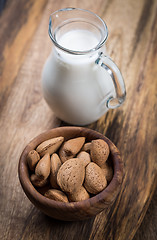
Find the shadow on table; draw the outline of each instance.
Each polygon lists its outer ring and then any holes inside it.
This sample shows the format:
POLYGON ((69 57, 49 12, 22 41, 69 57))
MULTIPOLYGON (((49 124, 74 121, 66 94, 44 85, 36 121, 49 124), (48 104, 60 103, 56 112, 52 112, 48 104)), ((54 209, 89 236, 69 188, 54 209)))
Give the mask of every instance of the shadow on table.
POLYGON ((79 240, 88 240, 90 236, 92 228, 92 227, 94 220, 94 216, 93 218, 82 221, 75 221, 69 222, 57 220, 49 217, 43 214, 42 215, 43 220, 49 228, 49 239, 58 240, 79 240))

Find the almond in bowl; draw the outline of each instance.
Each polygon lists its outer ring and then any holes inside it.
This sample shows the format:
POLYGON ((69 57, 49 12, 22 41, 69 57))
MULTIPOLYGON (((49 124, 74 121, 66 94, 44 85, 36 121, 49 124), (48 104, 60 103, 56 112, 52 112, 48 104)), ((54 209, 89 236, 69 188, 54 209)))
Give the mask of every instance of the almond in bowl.
POLYGON ((34 139, 27 145, 22 154, 19 163, 19 178, 22 186, 25 192, 28 197, 36 207, 49 216, 62 220, 68 221, 75 220, 82 220, 94 216, 113 203, 120 189, 123 175, 123 163, 118 150, 112 142, 100 133, 86 128, 74 127, 62 127, 50 130, 40 135, 34 139), (41 156, 36 158, 32 165, 30 163, 30 157, 32 150, 34 155, 41 156))

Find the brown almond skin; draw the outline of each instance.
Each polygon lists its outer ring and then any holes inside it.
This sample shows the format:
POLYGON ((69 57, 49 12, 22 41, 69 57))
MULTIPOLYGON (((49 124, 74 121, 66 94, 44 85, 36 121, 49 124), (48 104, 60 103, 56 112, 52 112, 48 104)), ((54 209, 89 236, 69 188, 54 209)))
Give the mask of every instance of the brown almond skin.
POLYGON ((61 147, 59 151, 59 155, 62 162, 63 163, 69 159, 74 158, 76 155, 81 149, 85 141, 85 137, 80 137, 72 139, 71 139, 65 142, 61 147))
POLYGON ((58 137, 47 140, 41 143, 36 149, 36 150, 42 158, 42 156, 43 156, 47 153, 51 154, 50 155, 57 151, 59 147, 60 147, 64 140, 64 137, 60 136, 62 137, 58 137))
POLYGON ((36 150, 32 150, 28 153, 27 158, 27 162, 29 167, 31 171, 34 171, 35 167, 37 163, 40 159, 40 157, 38 153, 39 152, 34 151, 36 150))
POLYGON ((82 161, 79 160, 81 159, 75 158, 67 160, 64 164, 63 162, 62 166, 59 169, 57 176, 57 182, 60 187, 64 192, 71 193, 75 191, 79 188, 80 188, 83 183, 85 175, 85 168, 83 165, 82 161))
POLYGON ((57 175, 58 171, 62 164, 60 159, 58 155, 55 153, 51 156, 50 169, 50 183, 52 187, 58 189, 59 187, 57 183, 57 175))
POLYGON ((109 151, 109 147, 108 145, 105 141, 101 139, 96 139, 98 140, 93 140, 91 143, 91 150, 90 152, 92 161, 96 163, 96 164, 102 168, 104 165, 105 167, 105 163, 108 158, 110 150, 109 151))
POLYGON ((89 143, 85 143, 82 149, 82 151, 84 151, 90 153, 91 146, 91 142, 87 142, 89 143))
POLYGON ((91 161, 90 154, 84 151, 81 151, 77 156, 77 158, 81 159, 83 162, 84 167, 86 167, 91 161))
POLYGON ((33 174, 32 174, 30 178, 33 185, 37 187, 41 187, 45 186, 48 182, 47 179, 45 179, 41 180, 37 175, 33 174))
POLYGON ((102 169, 103 173, 105 176, 107 181, 110 182, 112 180, 113 176, 113 170, 111 166, 109 166, 106 162, 102 169))
POLYGON ((69 202, 67 197, 62 191, 54 189, 50 189, 43 195, 46 197, 53 200, 63 202, 69 202))
POLYGON ((35 169, 35 174, 41 179, 47 179, 50 173, 50 157, 49 153, 46 153, 38 163, 35 169))
POLYGON ((78 190, 70 194, 69 193, 69 197, 68 195, 70 201, 72 202, 76 202, 85 200, 90 198, 90 195, 89 194, 83 186, 81 186, 78 190))
POLYGON ((107 182, 106 178, 101 169, 98 165, 92 162, 88 164, 86 168, 85 179, 84 186, 89 193, 96 194, 100 192, 107 186, 107 182))

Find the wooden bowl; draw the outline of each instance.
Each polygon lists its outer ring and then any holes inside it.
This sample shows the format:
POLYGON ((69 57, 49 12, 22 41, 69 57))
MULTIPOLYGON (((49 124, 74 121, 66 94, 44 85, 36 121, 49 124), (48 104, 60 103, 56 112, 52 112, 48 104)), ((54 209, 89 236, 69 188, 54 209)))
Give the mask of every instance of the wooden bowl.
POLYGON ((99 213, 104 209, 109 207, 114 201, 120 189, 123 177, 123 162, 119 152, 115 145, 107 138, 101 134, 97 132, 90 129, 79 127, 59 127, 45 132, 41 134, 35 138, 27 145, 22 154, 19 161, 19 165, 18 169, 19 177, 21 184, 25 193, 31 202, 39 209, 44 213, 49 216, 58 219, 66 221, 81 220, 89 218, 99 213), (86 137, 86 142, 90 141, 94 139, 101 139, 105 140, 108 144, 110 149, 110 153, 109 157, 112 162, 114 173, 113 178, 107 187, 103 191, 87 200, 76 202, 64 203, 55 201, 47 198, 37 191, 30 181, 29 172, 26 159, 27 155, 30 151, 34 149, 42 142, 48 139, 59 136, 63 136, 67 140, 71 138, 82 136, 86 137))

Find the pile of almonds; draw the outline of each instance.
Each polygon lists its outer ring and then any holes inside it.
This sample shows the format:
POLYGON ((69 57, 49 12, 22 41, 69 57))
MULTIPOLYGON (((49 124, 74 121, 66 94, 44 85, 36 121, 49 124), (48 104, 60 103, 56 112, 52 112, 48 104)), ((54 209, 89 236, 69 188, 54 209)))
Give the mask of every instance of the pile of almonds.
POLYGON ((50 139, 41 143, 36 149, 29 152, 27 158, 27 162, 31 173, 30 177, 31 181, 34 186, 40 188, 49 185, 50 187, 44 194, 45 197, 58 201, 65 202, 75 202, 85 200, 98 193, 105 189, 107 185, 111 180, 113 176, 113 170, 110 164, 107 160, 110 152, 108 144, 104 140, 100 139, 94 140, 85 144, 85 137, 79 137, 64 141, 64 137, 63 136, 50 139))

